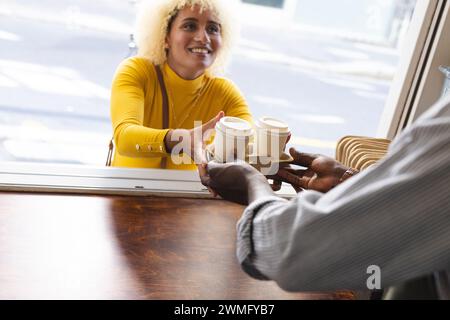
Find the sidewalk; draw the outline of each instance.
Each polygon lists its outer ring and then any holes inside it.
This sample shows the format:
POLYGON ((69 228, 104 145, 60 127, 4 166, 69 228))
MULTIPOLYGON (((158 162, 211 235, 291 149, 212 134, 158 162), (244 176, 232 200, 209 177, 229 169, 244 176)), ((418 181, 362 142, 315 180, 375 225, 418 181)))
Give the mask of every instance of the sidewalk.
POLYGON ((240 45, 236 48, 235 53, 248 58, 260 61, 281 64, 297 69, 313 71, 322 73, 347 75, 370 78, 380 80, 392 80, 396 70, 396 65, 391 57, 398 57, 398 50, 383 45, 374 43, 370 37, 355 33, 345 33, 323 28, 308 28, 292 22, 288 12, 250 4, 242 4, 240 8, 240 17, 243 33, 249 33, 248 30, 253 30, 251 35, 241 39, 240 45), (334 46, 342 46, 344 50, 335 50, 342 52, 337 56, 324 54, 325 50, 334 46), (254 41, 259 33, 263 38, 259 43, 254 41), (307 47, 312 47, 308 53, 307 47))
MULTIPOLYGON (((248 44, 254 40, 248 40, 243 37, 233 53, 242 57, 263 62, 285 65, 292 68, 329 74, 337 74, 363 77, 380 80, 392 80, 396 69, 393 65, 385 62, 366 59, 354 59, 347 61, 330 58, 323 60, 306 57, 296 50, 294 42, 299 38, 311 37, 315 42, 325 36, 305 31, 299 30, 283 22, 283 15, 273 15, 270 21, 270 12, 266 10, 255 11, 253 6, 243 5, 241 14, 243 18, 242 29, 251 28, 258 29, 261 35, 267 37, 261 41, 262 45, 256 46, 248 44), (285 44, 276 45, 276 49, 269 47, 265 48, 264 42, 269 41, 270 35, 275 38, 278 31, 285 44), (293 37, 286 40, 287 34, 293 37), (265 35, 264 30, 269 31, 265 35)), ((101 14, 97 13, 99 8, 91 7, 88 1, 80 0, 80 6, 69 5, 65 6, 60 1, 56 2, 52 0, 41 1, 37 4, 28 4, 24 1, 7 1, 0 5, 0 16, 6 16, 43 22, 64 25, 69 29, 84 29, 97 32, 103 32, 123 38, 133 32, 134 14, 135 9, 134 5, 127 2, 119 4, 112 2, 106 13, 104 9, 101 14), (86 12, 86 7, 95 12, 86 12)))
POLYGON ((305 69, 305 70, 331 74, 335 74, 357 76, 381 80, 392 80, 395 74, 396 68, 390 65, 377 62, 370 62, 365 60, 339 63, 329 62, 323 62, 298 58, 279 52, 271 52, 245 48, 241 46, 235 49, 234 53, 247 58, 264 62, 280 64, 292 67, 298 69, 305 69))
POLYGON ((34 4, 19 3, 25 1, 15 1, 7 0, 3 3, 0 3, 0 17, 5 16, 14 17, 20 19, 26 19, 48 23, 60 24, 65 25, 68 29, 75 28, 84 29, 120 35, 127 35, 131 33, 133 29, 134 9, 131 5, 126 2, 123 5, 122 11, 119 18, 116 10, 111 10, 111 12, 102 12, 101 14, 84 11, 80 8, 90 5, 83 0, 77 1, 82 5, 64 5, 60 2, 50 1, 45 1, 50 4, 46 6, 44 1, 34 4), (130 19, 130 23, 123 22, 130 19))

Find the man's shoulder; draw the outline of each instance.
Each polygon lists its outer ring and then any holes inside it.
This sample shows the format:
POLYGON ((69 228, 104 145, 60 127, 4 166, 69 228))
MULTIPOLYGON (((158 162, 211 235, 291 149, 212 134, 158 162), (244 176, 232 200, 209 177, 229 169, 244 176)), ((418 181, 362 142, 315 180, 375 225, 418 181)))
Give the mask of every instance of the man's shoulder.
POLYGON ((441 118, 450 118, 450 94, 442 98, 437 102, 427 111, 417 120, 419 121, 425 121, 430 119, 441 118))
POLYGON ((396 137, 390 147, 391 152, 392 151, 408 145, 412 145, 417 149, 422 149, 424 148, 431 149, 433 145, 440 146, 447 144, 450 138, 449 131, 450 133, 450 97, 445 97, 437 102, 417 119, 412 125, 408 127, 396 137))

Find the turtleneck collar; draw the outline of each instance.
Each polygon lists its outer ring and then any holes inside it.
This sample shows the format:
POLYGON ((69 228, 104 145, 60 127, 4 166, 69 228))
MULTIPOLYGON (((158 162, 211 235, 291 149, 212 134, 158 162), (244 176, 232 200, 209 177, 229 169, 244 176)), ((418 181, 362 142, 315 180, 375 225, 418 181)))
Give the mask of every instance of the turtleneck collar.
POLYGON ((167 62, 165 62, 163 68, 164 75, 166 83, 169 88, 173 88, 174 91, 182 90, 184 92, 195 92, 201 88, 206 74, 203 74, 197 78, 193 80, 186 80, 181 77, 169 66, 167 62))

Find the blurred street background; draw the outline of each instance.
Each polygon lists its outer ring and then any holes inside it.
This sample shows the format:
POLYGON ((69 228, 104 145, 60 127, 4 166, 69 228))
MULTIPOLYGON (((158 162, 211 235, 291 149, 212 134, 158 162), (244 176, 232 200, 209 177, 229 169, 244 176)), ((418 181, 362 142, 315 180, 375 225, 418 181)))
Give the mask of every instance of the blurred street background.
MULTIPOLYGON (((414 8, 415 0, 229 0, 239 7, 241 18, 241 38, 235 50, 226 75, 236 83, 244 94, 255 118, 267 115, 286 120, 294 134, 290 144, 304 151, 333 155, 336 141, 344 135, 375 135, 396 68, 404 39, 414 8)), ((137 7, 136 1, 116 0, 0 0, 0 161, 24 161, 103 165, 106 158, 108 142, 112 134, 109 113, 110 86, 115 70, 121 60, 132 54, 133 45, 130 41, 137 7)))

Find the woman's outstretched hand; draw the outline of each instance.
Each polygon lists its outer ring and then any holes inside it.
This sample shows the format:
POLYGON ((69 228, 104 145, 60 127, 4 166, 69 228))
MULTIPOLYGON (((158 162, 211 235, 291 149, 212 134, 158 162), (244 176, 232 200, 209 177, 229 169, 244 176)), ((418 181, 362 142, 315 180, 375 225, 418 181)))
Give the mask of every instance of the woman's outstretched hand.
POLYGON ((340 183, 340 180, 349 168, 340 163, 332 158, 325 156, 298 152, 294 148, 290 148, 290 153, 293 158, 292 164, 304 167, 307 169, 296 169, 292 167, 281 168, 274 179, 278 179, 291 184, 297 192, 307 189, 315 190, 321 192, 327 192, 340 183))
MULTIPOLYGON (((206 146, 206 142, 210 139, 212 131, 215 127, 216 123, 220 121, 220 119, 224 117, 224 112, 222 111, 212 119, 205 124, 199 127, 190 130, 192 139, 191 149, 193 152, 193 157, 194 161, 197 165, 200 178, 201 179, 207 175, 207 169, 206 171, 207 161, 205 151, 206 146)), ((212 190, 210 190, 213 195, 216 196, 216 193, 212 190)))
POLYGON ((213 130, 217 122, 224 117, 224 112, 220 111, 217 115, 206 123, 202 125, 189 130, 185 129, 175 129, 168 132, 164 140, 167 152, 170 153, 175 150, 178 155, 180 151, 182 151, 190 156, 193 161, 197 165, 200 177, 201 178, 206 175, 206 166, 207 162, 205 153, 206 143, 210 138, 213 130), (178 145, 182 146, 177 149, 174 148, 178 145))

